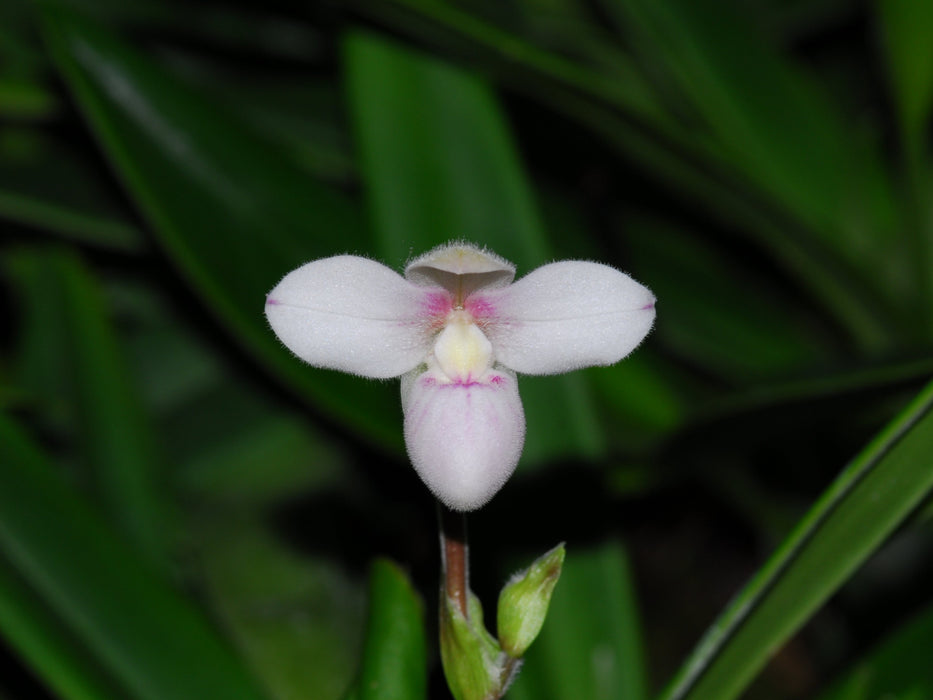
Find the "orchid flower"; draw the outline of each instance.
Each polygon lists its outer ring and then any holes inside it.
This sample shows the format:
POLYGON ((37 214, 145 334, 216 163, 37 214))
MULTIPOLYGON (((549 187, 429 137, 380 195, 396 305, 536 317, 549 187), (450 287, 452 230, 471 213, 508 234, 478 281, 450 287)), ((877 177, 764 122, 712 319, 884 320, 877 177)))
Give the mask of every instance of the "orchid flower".
POLYGON ((379 379, 400 377, 405 439, 410 459, 419 476, 438 499, 455 511, 476 510, 491 499, 515 470, 524 444, 525 421, 515 373, 539 375, 557 374, 588 366, 613 364, 635 349, 653 326, 655 298, 648 289, 614 268, 593 262, 565 261, 547 264, 513 283, 515 266, 490 252, 462 242, 438 247, 407 264, 404 276, 371 259, 346 254, 310 262, 287 274, 266 298, 266 317, 277 336, 295 355, 312 365, 379 379))

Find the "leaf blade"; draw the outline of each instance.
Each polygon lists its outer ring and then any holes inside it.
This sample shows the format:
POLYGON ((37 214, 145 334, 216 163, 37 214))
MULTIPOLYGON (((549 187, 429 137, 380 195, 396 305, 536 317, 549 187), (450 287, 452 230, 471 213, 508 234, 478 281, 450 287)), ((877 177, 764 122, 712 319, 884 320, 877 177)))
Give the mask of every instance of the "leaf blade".
POLYGON ((423 609, 420 599, 403 572, 392 562, 380 558, 373 563, 370 580, 370 608, 359 679, 346 696, 355 700, 419 700, 427 697, 426 643, 424 630, 423 609))
POLYGON ((933 384, 929 385, 873 440, 837 478, 772 557, 708 631, 661 697, 665 700, 729 699, 738 695, 770 656, 883 541, 933 487, 933 466, 928 455, 933 454, 933 384))
POLYGON ((83 427, 81 434, 93 479, 107 510, 119 528, 154 562, 165 565, 168 557, 168 544, 165 538, 169 509, 159 481, 164 467, 157 453, 154 429, 146 412, 114 330, 100 290, 86 267, 76 256, 64 253, 54 257, 52 263, 58 281, 68 330, 78 410, 83 427))
POLYGON ((261 696, 250 677, 200 613, 161 579, 66 485, 45 458, 11 420, 0 414, 0 473, 5 487, 0 490, 0 548, 18 572, 120 682, 131 697, 152 700, 169 697, 181 700, 216 696, 242 700, 259 700, 261 696))
POLYGON ((884 0, 874 5, 879 18, 884 48, 886 52, 890 84, 897 106, 904 145, 912 156, 923 148, 924 128, 933 107, 933 47, 928 39, 933 29, 933 7, 926 3, 918 3, 907 0, 884 0))
POLYGON ((23 658, 46 684, 67 700, 104 700, 118 696, 122 691, 56 618, 51 614, 41 599, 12 569, 5 560, 0 560, 0 629, 7 641, 23 658))

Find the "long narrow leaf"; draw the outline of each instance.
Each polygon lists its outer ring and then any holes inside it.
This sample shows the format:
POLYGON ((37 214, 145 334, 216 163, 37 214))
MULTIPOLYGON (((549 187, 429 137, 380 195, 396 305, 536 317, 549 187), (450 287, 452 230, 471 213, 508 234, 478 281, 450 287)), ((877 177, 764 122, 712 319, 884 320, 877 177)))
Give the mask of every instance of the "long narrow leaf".
POLYGON ((364 586, 327 557, 291 550, 262 523, 262 518, 244 517, 238 508, 214 508, 211 515, 198 519, 196 527, 199 539, 198 563, 204 588, 209 594, 212 611, 223 624, 256 678, 273 698, 312 698, 316 700, 335 700, 341 696, 356 671, 360 649, 364 586))
POLYGON ((42 198, 7 187, 0 190, 0 216, 7 221, 51 232, 65 239, 113 250, 135 252, 141 247, 141 235, 128 224, 102 216, 86 213, 53 200, 42 198))
POLYGON ((127 696, 146 700, 222 698, 233 700, 258 700, 261 696, 249 675, 201 614, 163 580, 68 487, 44 456, 8 418, 0 416, 0 550, 23 579, 41 596, 45 603, 124 688, 127 696))
POLYGON ((422 604, 407 578, 395 564, 386 560, 377 560, 373 565, 370 580, 370 609, 359 679, 347 696, 347 700, 422 700, 427 697, 426 644, 422 604))
POLYGON ((933 487, 933 384, 929 385, 885 428, 841 474, 754 579, 717 620, 661 697, 665 700, 727 700, 738 696, 768 659, 868 557, 933 487))
POLYGON ((77 242, 105 250, 137 254, 144 246, 143 234, 133 226, 112 190, 101 182, 88 158, 67 139, 54 136, 41 129, 36 128, 19 133, 19 148, 0 152, 0 217, 10 222, 38 229, 66 240, 77 242))
POLYGON ((164 564, 167 556, 165 537, 168 510, 163 487, 165 471, 157 452, 154 429, 144 410, 141 399, 110 320, 110 314, 90 273, 76 256, 64 253, 53 256, 51 267, 54 277, 44 281, 57 287, 64 310, 68 335, 67 346, 71 362, 77 409, 82 425, 81 435, 91 476, 105 506, 118 527, 131 539, 140 551, 155 562, 164 564))
POLYGON ((893 305, 915 296, 918 282, 907 275, 910 249, 898 225, 893 194, 877 153, 856 135, 831 100, 806 74, 757 35, 751 22, 727 3, 710 0, 672 0, 662 3, 639 0, 606 0, 606 10, 615 13, 640 50, 644 64, 658 68, 671 80, 672 88, 692 106, 704 126, 697 131, 711 135, 723 155, 773 201, 778 210, 789 212, 801 225, 799 231, 789 230, 785 235, 798 237, 812 255, 827 255, 850 268, 866 286, 893 305))
MULTIPOLYGON (((914 275, 921 281, 923 294, 917 296, 921 300, 923 319, 929 319, 933 310, 933 221, 929 194, 931 173, 928 149, 930 119, 933 108, 933 42, 929 41, 933 26, 933 4, 912 2, 908 0, 883 0, 873 4, 879 21, 888 68, 890 87, 898 116, 906 197, 907 230, 913 244, 914 275)), ((921 326, 929 332, 930 324, 924 320, 921 326)))
POLYGON ((923 148, 933 101, 933 42, 928 41, 933 28, 933 4, 909 0, 882 0, 873 5, 878 16, 890 77, 891 88, 897 109, 904 145, 911 155, 923 148))
POLYGON ((19 350, 18 379, 24 391, 33 395, 49 425, 71 436, 79 450, 79 464, 117 527, 156 565, 167 564, 166 521, 168 510, 163 495, 165 468, 158 456, 153 426, 146 415, 100 289, 79 257, 62 249, 37 251, 21 250, 11 253, 6 262, 20 296, 25 323, 19 350))
POLYGON ((832 348, 820 318, 809 317, 800 308, 799 301, 789 294, 785 286, 743 263, 741 256, 716 247, 695 232, 647 218, 631 216, 626 228, 626 240, 633 261, 652 281, 652 290, 664 303, 664 323, 660 323, 657 330, 666 347, 675 349, 681 356, 738 385, 743 380, 786 376, 810 367, 827 364, 832 358, 832 348))
POLYGON ((18 576, 4 559, 0 557, 0 633, 45 684, 66 700, 108 700, 120 696, 120 689, 81 644, 54 615, 30 587, 18 576))

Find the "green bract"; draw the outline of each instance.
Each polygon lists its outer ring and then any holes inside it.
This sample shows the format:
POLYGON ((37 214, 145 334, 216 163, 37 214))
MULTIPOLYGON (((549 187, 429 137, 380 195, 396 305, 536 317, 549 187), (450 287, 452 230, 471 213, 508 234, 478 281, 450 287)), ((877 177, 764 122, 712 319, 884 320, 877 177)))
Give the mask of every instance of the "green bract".
POLYGON ((449 687, 456 700, 486 700, 499 697, 498 691, 503 687, 503 676, 505 657, 500 646, 484 627, 481 603, 475 595, 468 593, 468 616, 464 616, 457 603, 446 596, 442 596, 440 615, 440 646, 443 665, 449 687))
POLYGON ((523 656, 540 631, 545 619, 552 595, 560 575, 565 555, 564 545, 560 544, 539 558, 527 569, 514 575, 507 583, 500 594, 498 605, 498 628, 499 641, 505 651, 512 656, 518 658, 523 656))

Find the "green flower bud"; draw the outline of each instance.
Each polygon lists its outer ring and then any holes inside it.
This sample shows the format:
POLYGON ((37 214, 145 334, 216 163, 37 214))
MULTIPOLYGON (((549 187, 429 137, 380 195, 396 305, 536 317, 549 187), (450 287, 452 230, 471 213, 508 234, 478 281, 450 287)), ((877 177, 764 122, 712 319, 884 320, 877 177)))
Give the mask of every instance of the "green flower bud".
POLYGON ((565 555, 565 549, 562 543, 539 558, 526 570, 513 575, 501 592, 498 605, 498 625, 499 641, 504 651, 512 657, 521 658, 539 633, 544 622, 554 588, 560 575, 565 555))

